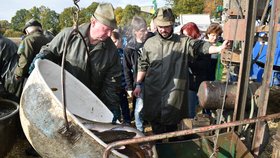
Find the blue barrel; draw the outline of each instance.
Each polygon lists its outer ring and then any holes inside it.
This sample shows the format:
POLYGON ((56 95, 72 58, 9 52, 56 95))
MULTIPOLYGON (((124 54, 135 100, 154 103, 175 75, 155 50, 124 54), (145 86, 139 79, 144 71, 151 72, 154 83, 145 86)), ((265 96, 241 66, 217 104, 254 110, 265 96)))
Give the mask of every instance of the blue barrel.
POLYGON ((19 125, 19 115, 18 113, 19 109, 19 105, 15 102, 8 100, 4 99, 0 99, 0 157, 4 157, 11 149, 13 146, 17 138, 18 129, 19 125))

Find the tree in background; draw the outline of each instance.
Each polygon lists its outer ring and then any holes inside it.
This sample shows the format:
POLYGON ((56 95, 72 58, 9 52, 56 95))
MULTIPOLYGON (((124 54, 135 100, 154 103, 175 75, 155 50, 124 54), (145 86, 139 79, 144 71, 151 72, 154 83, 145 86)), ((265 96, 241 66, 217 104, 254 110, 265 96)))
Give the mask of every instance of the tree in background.
POLYGON ((13 18, 12 16, 11 23, 11 28, 16 31, 23 31, 21 30, 25 25, 25 23, 27 19, 26 18, 29 13, 29 11, 25 9, 21 9, 17 11, 15 16, 13 18))
POLYGON ((20 37, 23 33, 20 31, 15 31, 12 29, 11 28, 11 24, 6 20, 0 20, 0 34, 5 36, 8 37, 20 37))
MULTIPOLYGON (((34 7, 29 10, 23 9, 18 10, 15 15, 12 19, 10 24, 6 25, 6 29, 1 29, 1 34, 5 31, 9 30, 8 35, 18 35, 22 30, 27 20, 34 18, 38 20, 42 23, 43 29, 50 29, 54 30, 54 33, 58 33, 62 28, 73 26, 73 15, 76 8, 72 7, 65 8, 61 14, 56 13, 55 11, 43 6, 38 7, 34 7), (14 30, 17 33, 12 34, 14 30)), ((196 14, 207 13, 212 15, 210 16, 217 16, 216 9, 217 6, 222 6, 224 0, 214 0, 214 4, 212 0, 165 0, 167 6, 171 7, 176 15, 183 14, 196 14)), ((135 5, 128 5, 124 8, 118 7, 115 10, 115 14, 117 23, 119 27, 129 26, 131 20, 134 15, 138 15, 144 18, 149 25, 153 15, 142 12, 140 7, 135 5)), ((85 23, 89 22, 90 19, 93 14, 99 3, 94 2, 89 6, 81 9, 79 13, 79 24, 85 23)), ((151 0, 151 5, 155 5, 156 0, 151 0)), ((4 23, 0 23, 1 27, 4 23)))
MULTIPOLYGON (((74 14, 77 10, 77 8, 75 7, 67 7, 69 8, 65 8, 61 14, 59 16, 59 26, 60 30, 66 27, 70 27, 73 26, 74 22, 73 21, 74 14)), ((97 7, 99 3, 93 2, 91 5, 86 8, 81 8, 81 9, 79 13, 79 19, 78 24, 86 23, 90 22, 90 19, 97 7)))
POLYGON ((130 24, 131 20, 132 19, 134 15, 139 15, 141 12, 141 8, 139 6, 133 5, 127 5, 123 11, 121 21, 119 25, 121 26, 125 26, 129 24, 130 24))
POLYGON ((28 10, 28 13, 26 17, 25 18, 26 21, 25 22, 29 21, 28 20, 33 18, 34 19, 40 21, 41 15, 40 17, 41 11, 40 13, 40 8, 39 8, 35 6, 33 7, 32 8, 28 10))
POLYGON ((40 12, 40 21, 42 25, 44 30, 52 30, 52 34, 53 33, 55 34, 59 32, 59 26, 58 28, 59 20, 59 14, 55 12, 55 11, 48 8, 44 6, 42 6, 39 8, 40 12))
POLYGON ((37 20, 42 24, 43 28, 44 29, 48 29, 46 30, 52 29, 54 33, 58 32, 60 29, 58 26, 59 16, 60 15, 53 10, 52 10, 44 6, 36 7, 35 6, 29 10, 23 9, 21 9, 17 11, 15 16, 13 18, 12 16, 11 25, 9 32, 5 32, 5 35, 13 36, 22 36, 20 35, 24 34, 18 35, 22 30, 24 27, 26 22, 32 18, 36 19, 37 20), (14 30, 14 34, 13 32, 14 30))
POLYGON ((203 12, 207 14, 211 14, 209 15, 217 17, 218 16, 216 10, 218 6, 223 6, 223 0, 214 0, 214 2, 213 4, 213 0, 205 0, 204 6, 204 10, 203 12))
POLYGON ((7 29, 3 35, 6 37, 20 37, 24 34, 23 33, 22 31, 16 31, 12 29, 7 29))
POLYGON ((95 11, 99 3, 95 2, 94 1, 91 5, 86 8, 82 9, 81 8, 79 19, 79 24, 86 23, 90 22, 90 19, 95 11))
POLYGON ((117 7, 114 12, 114 13, 116 17, 117 24, 118 26, 122 23, 121 22, 123 15, 123 9, 121 7, 117 7))
POLYGON ((0 20, 0 34, 4 35, 2 34, 4 34, 6 30, 10 28, 10 23, 6 20, 0 20))
POLYGON ((212 18, 213 16, 217 18, 219 16, 217 11, 217 7, 221 8, 223 5, 223 0, 165 0, 167 5, 169 5, 171 6, 173 11, 177 16, 181 14, 200 14, 204 13, 205 14, 210 14, 212 18))
POLYGON ((73 7, 68 7, 67 9, 66 7, 60 15, 59 18, 59 26, 60 30, 66 27, 70 27, 73 26, 73 7))
POLYGON ((173 0, 173 2, 170 1, 172 0, 170 0, 169 4, 170 2, 172 5, 173 12, 178 16, 180 14, 201 14, 203 13, 204 5, 204 0, 173 0))

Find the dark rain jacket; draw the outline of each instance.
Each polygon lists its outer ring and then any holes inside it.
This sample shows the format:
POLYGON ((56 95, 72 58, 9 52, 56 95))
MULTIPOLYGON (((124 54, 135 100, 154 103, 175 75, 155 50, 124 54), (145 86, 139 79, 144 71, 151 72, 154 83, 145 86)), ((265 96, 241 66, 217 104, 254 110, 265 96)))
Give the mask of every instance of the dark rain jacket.
MULTIPOLYGON (((14 78, 14 74, 13 73, 15 68, 17 64, 18 57, 17 52, 18 48, 16 44, 10 40, 0 35, 0 80, 0 88, 1 90, 0 95, 5 98, 7 95, 7 93, 18 96, 20 95, 18 91, 20 86, 21 86, 19 81, 18 83, 14 78)), ((14 98, 10 98, 8 99, 12 99, 14 98)))
POLYGON ((144 44, 140 45, 137 46, 135 38, 132 38, 128 43, 125 49, 125 57, 123 62, 124 64, 124 72, 126 84, 126 89, 129 90, 133 90, 134 88, 134 82, 136 81, 137 71, 138 59, 141 54, 140 48, 142 48, 144 44))
POLYGON ((15 75, 21 77, 28 77, 28 70, 30 65, 35 57, 39 52, 42 46, 45 45, 51 41, 51 39, 47 38, 43 33, 42 31, 37 31, 25 37, 21 42, 19 46, 18 51, 19 59, 17 68, 15 70, 15 75))
POLYGON ((18 48, 16 44, 10 40, 6 38, 1 35, 0 36, 0 67, 1 83, 3 80, 1 79, 3 79, 6 74, 6 73, 10 66, 10 61, 12 61, 12 60, 16 54, 18 48))
MULTIPOLYGON (((124 70, 126 85, 126 89, 129 90, 133 90, 135 86, 136 78, 138 70, 138 58, 139 58, 141 54, 141 50, 140 50, 143 46, 145 42, 144 42, 141 44, 137 43, 135 37, 134 37, 130 39, 125 49, 125 57, 123 62, 124 64, 124 70)), ((147 39, 155 35, 149 31, 147 39)))
MULTIPOLYGON (((106 39, 104 42, 100 42, 96 45, 90 47, 90 51, 87 55, 86 47, 81 36, 78 34, 71 37, 67 46, 67 52, 65 60, 65 69, 78 79, 92 91, 96 96, 100 98, 107 107, 113 112, 119 112, 119 97, 117 94, 120 89, 122 69, 116 46, 114 44, 110 38, 106 39)), ((66 28, 57 35, 54 38, 50 43, 43 47, 38 55, 44 58, 49 59, 57 63, 61 63, 61 57, 65 48, 66 41, 70 35, 72 28, 66 28)), ((79 27, 79 30, 87 43, 89 43, 88 32, 91 24, 84 24, 79 27)))
POLYGON ((193 91, 197 92, 199 87, 201 83, 201 82, 206 81, 210 81, 212 80, 210 76, 214 74, 211 74, 211 71, 209 71, 209 67, 211 66, 211 55, 209 54, 202 54, 198 56, 194 61, 190 61, 189 64, 190 71, 189 76, 189 81, 190 81, 189 85, 189 89, 193 91))
POLYGON ((143 53, 139 60, 138 70, 146 72, 144 88, 144 95, 143 118, 144 118, 151 122, 155 121, 167 125, 177 124, 182 118, 187 117, 187 109, 188 73, 188 60, 194 58, 199 54, 208 52, 210 44, 200 40, 194 40, 187 37, 181 37, 174 34, 168 39, 164 39, 158 34, 153 37, 149 38, 144 45, 143 49, 143 53))

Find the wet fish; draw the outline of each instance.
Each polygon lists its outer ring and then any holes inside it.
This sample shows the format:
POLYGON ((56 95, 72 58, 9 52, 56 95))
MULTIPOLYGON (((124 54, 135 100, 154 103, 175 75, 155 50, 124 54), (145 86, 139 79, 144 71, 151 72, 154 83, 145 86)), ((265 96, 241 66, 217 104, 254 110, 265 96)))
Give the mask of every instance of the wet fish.
POLYGON ((91 131, 101 132, 108 131, 124 131, 131 132, 135 133, 135 134, 134 138, 146 136, 143 133, 135 128, 125 125, 120 124, 104 123, 97 122, 86 120, 82 118, 78 118, 81 123, 88 129, 91 131))
POLYGON ((92 131, 94 134, 106 143, 110 143, 113 142, 127 139, 131 139, 131 138, 135 137, 136 133, 132 132, 130 132, 122 130, 115 131, 111 130, 107 130, 107 131, 100 132, 94 131, 92 131))
MULTIPOLYGON (((103 141, 106 143, 109 143, 117 141, 122 140, 140 137, 144 137, 145 135, 140 131, 135 128, 125 125, 120 124, 104 123, 96 122, 87 120, 76 116, 83 125, 89 130, 103 141)), ((131 157, 155 158, 157 157, 157 153, 155 147, 155 146, 150 143, 142 143, 138 145, 137 144, 133 145, 127 145, 124 147, 120 147, 119 149, 115 149, 122 153, 128 155, 131 157)))

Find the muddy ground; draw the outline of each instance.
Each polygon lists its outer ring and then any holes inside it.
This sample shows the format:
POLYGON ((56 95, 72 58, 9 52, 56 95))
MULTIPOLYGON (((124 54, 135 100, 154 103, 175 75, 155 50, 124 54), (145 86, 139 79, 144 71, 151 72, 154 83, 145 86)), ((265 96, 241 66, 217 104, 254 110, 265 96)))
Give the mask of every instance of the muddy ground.
POLYGON ((270 137, 269 142, 265 149, 265 150, 260 156, 260 158, 271 158, 272 156, 273 148, 272 143, 273 145, 273 136, 276 134, 278 125, 280 122, 280 120, 276 120, 272 121, 269 121, 268 123, 270 131, 269 134, 270 132, 270 137))

